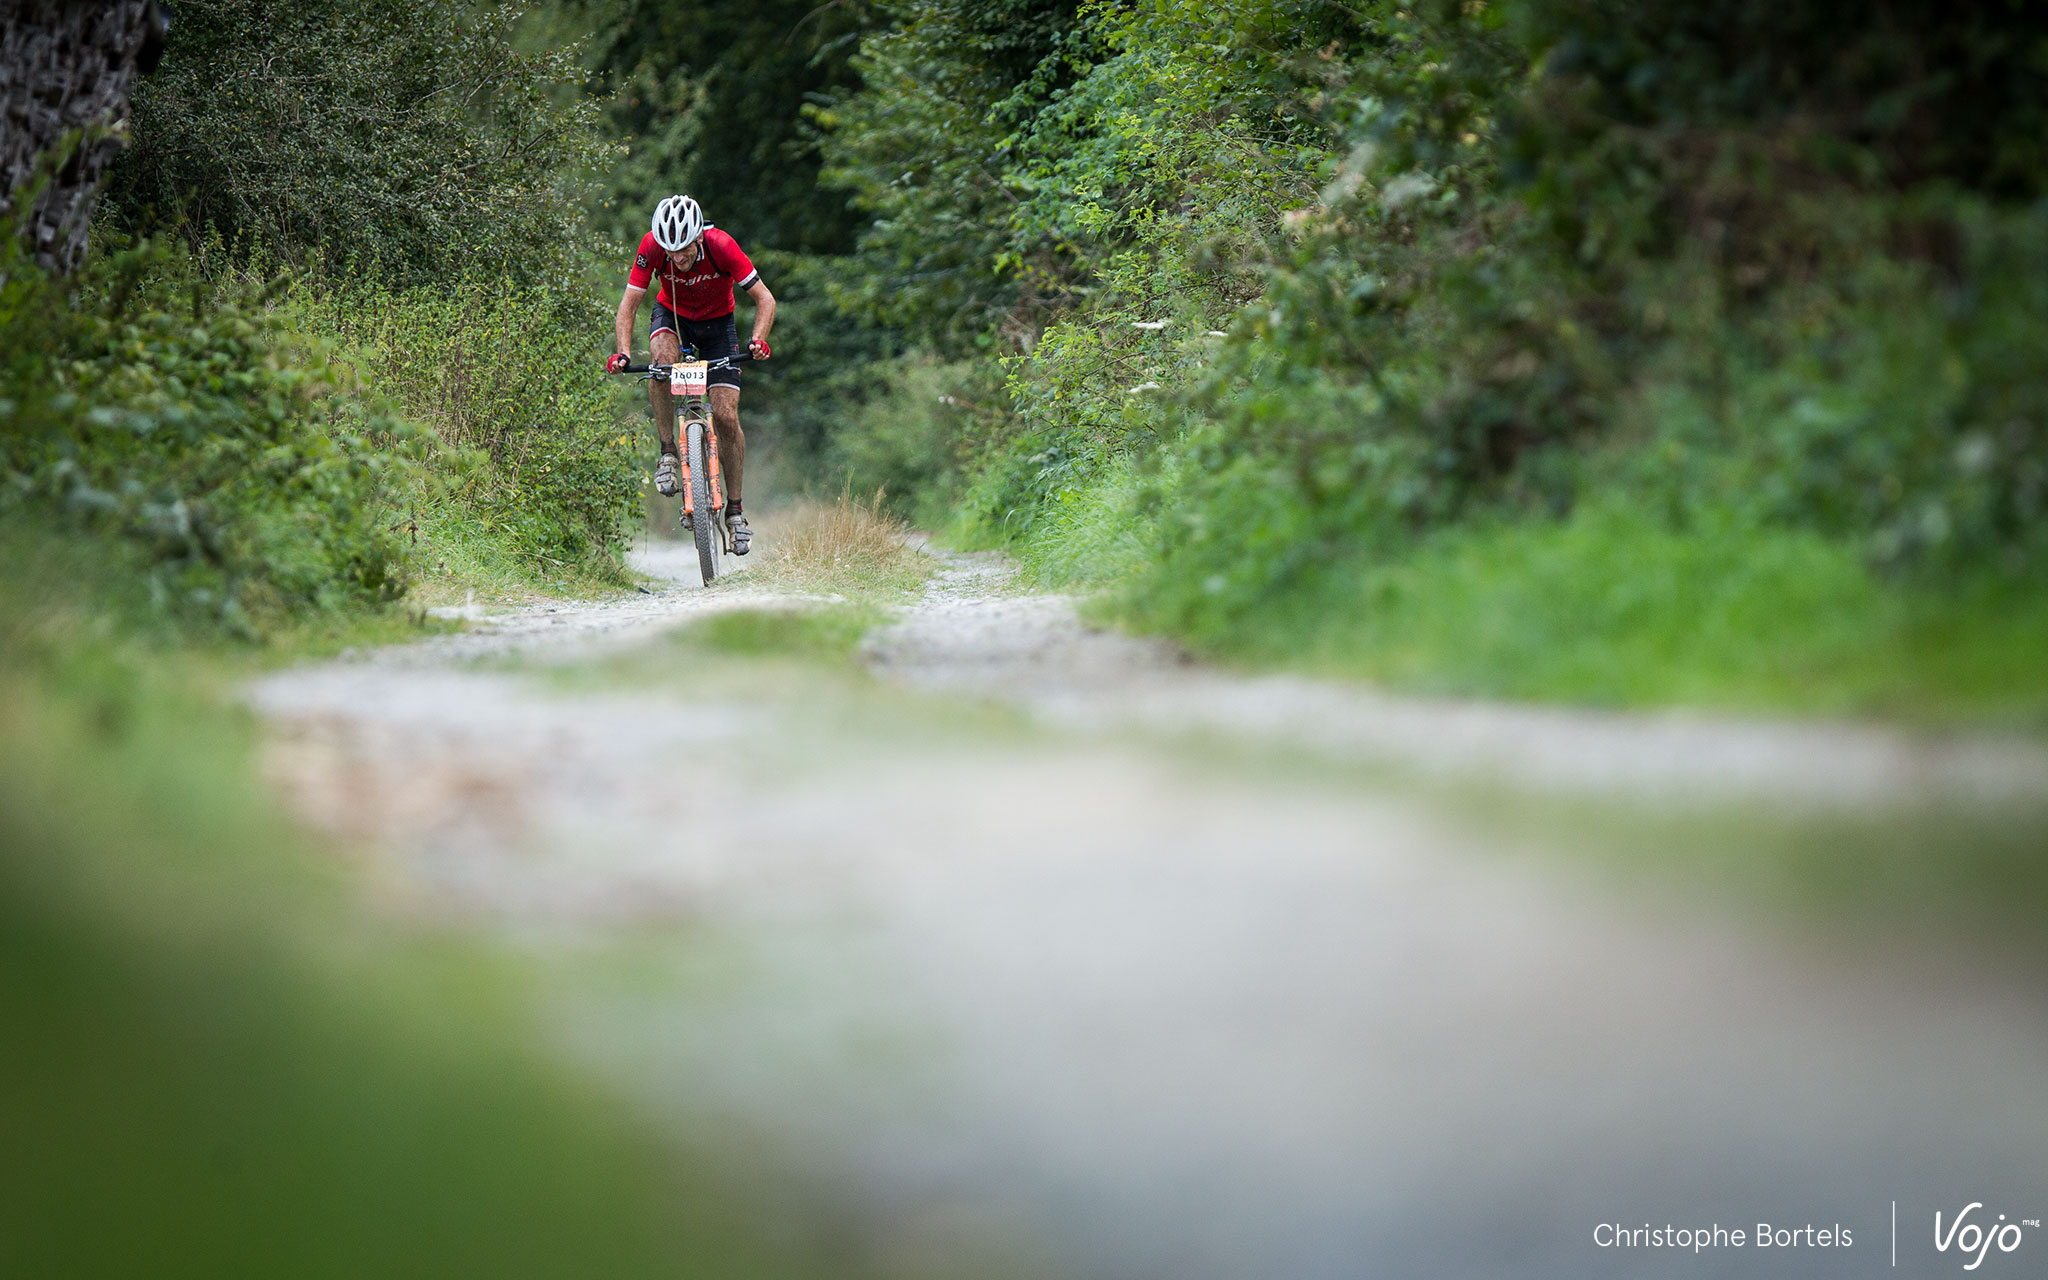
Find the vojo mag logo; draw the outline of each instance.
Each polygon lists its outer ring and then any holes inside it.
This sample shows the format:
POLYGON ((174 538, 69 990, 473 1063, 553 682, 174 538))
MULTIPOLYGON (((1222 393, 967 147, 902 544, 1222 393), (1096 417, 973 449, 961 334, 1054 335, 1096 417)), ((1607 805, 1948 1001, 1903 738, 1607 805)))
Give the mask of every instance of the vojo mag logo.
POLYGON ((1994 1249, 2001 1253, 2010 1254, 2019 1248, 2024 1238, 2023 1228, 2040 1228, 2041 1219, 2008 1220, 2007 1215, 1999 1214, 1992 1220, 1978 1212, 1984 1208, 1982 1202, 1973 1201, 1947 1221, 1941 1211, 1935 1213, 1935 1244, 1937 1251, 1947 1255, 1952 1250, 1965 1259, 1964 1271, 1976 1271, 1994 1249))

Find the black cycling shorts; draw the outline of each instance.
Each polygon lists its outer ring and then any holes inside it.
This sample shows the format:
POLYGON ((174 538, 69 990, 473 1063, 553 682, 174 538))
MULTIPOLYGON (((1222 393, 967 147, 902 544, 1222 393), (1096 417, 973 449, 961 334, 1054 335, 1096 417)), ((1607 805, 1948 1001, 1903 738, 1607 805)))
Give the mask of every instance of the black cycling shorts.
MULTIPOLYGON (((698 359, 715 360, 738 354, 742 349, 738 341, 734 314, 700 321, 681 319, 657 299, 650 317, 649 337, 663 330, 674 332, 685 349, 694 348, 698 359)), ((709 385, 727 385, 737 388, 742 384, 738 366, 709 370, 707 381, 709 385)))

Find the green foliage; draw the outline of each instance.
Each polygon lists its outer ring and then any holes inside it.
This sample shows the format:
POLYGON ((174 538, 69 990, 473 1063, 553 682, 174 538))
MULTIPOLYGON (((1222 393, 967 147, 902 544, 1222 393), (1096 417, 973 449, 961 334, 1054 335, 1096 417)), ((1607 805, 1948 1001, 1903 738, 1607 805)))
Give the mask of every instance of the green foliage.
POLYGON ((195 0, 180 2, 161 68, 138 84, 133 103, 133 150, 119 163, 105 204, 131 227, 182 217, 197 237, 214 231, 230 243, 297 260, 310 251, 403 281, 463 275, 565 280, 582 234, 581 202, 591 174, 609 164, 611 152, 595 133, 596 107, 573 94, 582 79, 573 49, 520 53, 512 41, 515 10, 454 0, 195 0))
POLYGON ((1008 179, 1023 199, 1011 222, 1019 241, 996 265, 1022 268, 1025 245, 1049 242, 1072 254, 1091 279, 1070 284, 1096 318, 1153 319, 1163 306, 1210 319, 1257 297, 1260 282, 1253 266, 1282 213, 1306 200, 1323 130, 1297 108, 1301 78, 1294 55, 1333 39, 1348 23, 1339 8, 1312 0, 1268 2, 1230 7, 1169 4, 1125 7, 1094 3, 1083 10, 1075 33, 1094 57, 1014 135, 1018 156, 1008 179))
POLYGON ((609 154, 593 133, 594 108, 565 96, 578 76, 569 50, 530 56, 511 46, 511 12, 441 4, 402 10, 375 3, 272 10, 229 1, 182 8, 164 68, 137 96, 135 140, 102 213, 135 225, 157 214, 182 214, 192 256, 147 245, 127 251, 111 233, 70 293, 30 271, 6 271, 0 328, 8 335, 4 502, 92 527, 122 530, 163 606, 252 634, 398 599, 416 563, 577 583, 620 579, 624 520, 636 509, 639 465, 625 417, 591 364, 610 314, 579 277, 584 232, 575 197, 588 166, 609 154), (267 271, 312 252, 317 271, 264 284, 267 271))
POLYGON ((393 398, 410 419, 432 428, 429 472, 414 494, 412 516, 432 534, 437 527, 466 526, 516 558, 618 578, 630 524, 638 515, 643 463, 652 446, 641 438, 645 413, 634 401, 638 388, 607 382, 597 362, 610 321, 609 307, 588 292, 561 292, 502 279, 392 290, 370 283, 304 291, 294 299, 292 313, 304 327, 343 342, 358 382, 393 398))
MULTIPOLYGON (((847 425, 895 384, 892 365, 904 348, 899 335, 843 308, 834 294, 847 269, 844 259, 823 255, 748 250, 777 300, 780 319, 773 336, 774 361, 748 367, 742 413, 749 440, 749 476, 754 475, 757 455, 763 467, 773 466, 779 479, 810 476, 809 488, 829 492, 843 477, 843 463, 829 456, 830 442, 847 434, 847 425)), ((738 322, 745 333, 745 316, 738 322)))
POLYGON ((297 359, 286 352, 287 329, 253 289, 215 290, 182 255, 152 242, 94 257, 78 280, 63 284, 38 274, 5 236, 0 282, 0 508, 119 537, 165 611, 252 634, 295 617, 387 602, 403 594, 407 577, 391 498, 408 483, 415 431, 374 400, 348 394, 317 349, 297 359))

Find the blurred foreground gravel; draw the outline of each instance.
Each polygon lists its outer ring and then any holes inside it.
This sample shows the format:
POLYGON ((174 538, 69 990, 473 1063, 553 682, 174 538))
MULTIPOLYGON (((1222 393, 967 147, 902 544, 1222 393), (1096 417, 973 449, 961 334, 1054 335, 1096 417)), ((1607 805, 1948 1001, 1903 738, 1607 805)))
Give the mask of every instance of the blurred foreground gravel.
MULTIPOLYGON (((2048 756, 2030 742, 1923 741, 1887 731, 1612 716, 1394 698, 1355 688, 1202 670, 1156 645, 1083 629, 1066 600, 1017 594, 999 560, 951 555, 923 603, 866 641, 865 659, 900 695, 868 691, 837 713, 816 692, 586 690, 474 660, 520 654, 562 667, 627 648, 708 609, 798 604, 745 585, 523 611, 455 637, 266 678, 252 698, 276 727, 275 774, 305 815, 358 847, 380 908, 487 932, 536 956, 561 1050, 639 1098, 651 1123, 730 1159, 769 1212, 835 1243, 847 1275, 1157 1277, 1947 1275, 1963 1261, 1933 1250, 1933 1213, 2038 1219, 2048 1207, 2048 1014, 2038 972, 1933 941, 1886 944, 1614 889, 1464 813, 1436 781, 1466 777, 1643 802, 1868 806, 1937 800, 1974 805, 2048 793, 2048 756), (1597 1246, 1597 1225, 1849 1230, 1852 1245, 1680 1250, 1597 1246), (1272 744, 1328 762, 1303 770, 1215 743, 1272 744), (1028 724, 947 711, 962 696, 1023 708, 1028 724), (911 709, 877 716, 857 700, 894 696, 911 709)), ((2041 1275, 2048 1235, 2030 1227, 2017 1253, 1992 1253, 1977 1275, 2041 1275)), ((688 561, 658 547, 641 564, 681 579, 688 561)))

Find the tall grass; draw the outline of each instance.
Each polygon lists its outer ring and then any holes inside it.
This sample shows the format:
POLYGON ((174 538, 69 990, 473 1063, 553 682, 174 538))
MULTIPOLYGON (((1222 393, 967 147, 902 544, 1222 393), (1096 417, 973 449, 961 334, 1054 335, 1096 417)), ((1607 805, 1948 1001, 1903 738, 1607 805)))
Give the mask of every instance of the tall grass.
POLYGON ((848 487, 833 501, 799 500, 778 519, 772 555, 766 566, 766 576, 779 584, 821 591, 902 596, 913 592, 929 573, 928 560, 912 545, 910 527, 885 509, 885 494, 879 489, 869 500, 854 499, 848 487))

